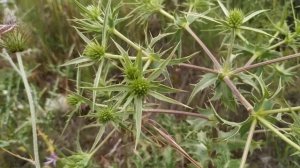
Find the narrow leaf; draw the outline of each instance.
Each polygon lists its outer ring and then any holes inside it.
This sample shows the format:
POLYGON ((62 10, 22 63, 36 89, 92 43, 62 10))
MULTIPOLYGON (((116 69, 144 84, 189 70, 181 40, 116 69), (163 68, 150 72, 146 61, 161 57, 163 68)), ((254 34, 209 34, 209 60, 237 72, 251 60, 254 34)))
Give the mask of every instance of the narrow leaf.
POLYGON ((256 11, 250 14, 243 19, 243 23, 247 22, 248 21, 257 15, 258 15, 264 12, 269 11, 267 10, 260 10, 256 11))
POLYGON ((137 149, 137 145, 140 138, 141 131, 142 119, 143 104, 143 100, 144 99, 140 98, 135 97, 134 101, 135 105, 135 111, 136 127, 136 137, 135 146, 135 150, 137 149))
POLYGON ((93 61, 91 59, 83 56, 79 56, 81 57, 78 57, 74 59, 70 60, 65 63, 59 66, 67 66, 77 64, 75 65, 88 62, 93 61))
POLYGON ((221 8, 224 14, 228 17, 229 15, 229 13, 227 9, 222 3, 220 0, 217 0, 219 5, 221 8))
POLYGON ((149 94, 150 95, 159 100, 173 104, 179 105, 190 109, 192 108, 178 101, 168 97, 159 93, 152 91, 150 91, 149 94))

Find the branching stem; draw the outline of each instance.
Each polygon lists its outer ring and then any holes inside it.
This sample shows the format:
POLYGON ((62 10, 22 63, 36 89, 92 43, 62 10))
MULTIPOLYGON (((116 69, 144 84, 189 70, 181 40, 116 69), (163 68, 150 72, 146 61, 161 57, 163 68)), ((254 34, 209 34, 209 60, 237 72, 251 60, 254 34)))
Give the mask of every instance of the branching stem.
POLYGON ((266 61, 251 65, 247 66, 245 66, 238 68, 232 72, 232 74, 236 74, 242 72, 252 69, 267 65, 273 64, 275 63, 284 61, 300 57, 300 53, 295 53, 297 54, 294 54, 278 58, 271 60, 266 61))

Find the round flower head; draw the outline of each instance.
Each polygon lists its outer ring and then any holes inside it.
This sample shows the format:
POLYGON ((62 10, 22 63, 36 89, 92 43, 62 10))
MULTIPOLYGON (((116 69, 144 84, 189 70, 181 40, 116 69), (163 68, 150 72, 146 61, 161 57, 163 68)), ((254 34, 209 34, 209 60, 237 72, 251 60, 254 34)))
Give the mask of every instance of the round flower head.
POLYGON ((86 47, 83 52, 83 55, 93 60, 99 60, 104 56, 105 52, 105 48, 102 46, 97 42, 90 42, 86 47))
POLYGON ((130 85, 132 92, 136 95, 140 97, 141 97, 145 96, 148 92, 149 88, 149 82, 144 79, 137 79, 133 81, 132 82, 130 85))
POLYGON ((239 9, 234 9, 230 11, 229 12, 229 16, 227 18, 227 22, 229 26, 229 27, 234 28, 239 28, 242 24, 244 19, 244 15, 242 11, 239 9))
POLYGON ((100 111, 99 110, 97 114, 98 120, 101 123, 107 123, 107 122, 115 120, 116 116, 116 114, 115 110, 109 107, 102 109, 100 111))
POLYGON ((17 30, 14 30, 4 35, 2 40, 1 41, 1 46, 2 46, 8 50, 9 52, 13 53, 20 52, 24 51, 27 47, 27 37, 21 32, 17 30))

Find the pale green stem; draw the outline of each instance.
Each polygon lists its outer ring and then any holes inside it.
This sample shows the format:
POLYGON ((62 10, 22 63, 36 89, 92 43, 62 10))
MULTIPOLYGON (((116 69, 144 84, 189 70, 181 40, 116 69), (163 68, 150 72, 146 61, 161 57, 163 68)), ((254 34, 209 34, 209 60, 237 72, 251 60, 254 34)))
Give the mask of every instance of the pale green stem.
POLYGON ((300 146, 292 141, 283 134, 268 121, 263 118, 258 116, 257 118, 264 126, 268 128, 274 133, 278 136, 284 141, 299 151, 300 151, 300 146))
POLYGON ((164 10, 162 9, 160 9, 159 12, 168 18, 175 21, 175 18, 170 14, 164 10))
MULTIPOLYGON (((118 31, 115 29, 113 29, 112 32, 117 36, 123 40, 131 46, 138 51, 141 51, 143 55, 147 56, 149 60, 151 58, 149 53, 147 52, 141 47, 133 42, 118 31)), ((143 57, 142 58, 143 60, 143 57)))
MULTIPOLYGON (((121 55, 118 55, 107 53, 104 55, 108 58, 115 59, 122 59, 125 58, 121 55)), ((134 56, 128 56, 130 60, 136 60, 136 57, 134 56)), ((143 62, 144 61, 149 60, 149 57, 142 57, 143 62)))
POLYGON ((255 129, 257 122, 257 121, 255 118, 252 122, 249 132, 246 143, 243 153, 241 161, 240 166, 239 168, 244 168, 245 166, 248 155, 250 148, 250 147, 252 140, 255 129))
POLYGON ((142 49, 141 47, 133 42, 118 31, 119 30, 113 29, 112 32, 117 36, 123 40, 135 49, 139 51, 143 50, 142 49))
MULTIPOLYGON (((150 54, 144 50, 143 49, 143 48, 139 46, 126 37, 118 31, 115 29, 113 29, 113 33, 120 38, 126 42, 130 45, 135 49, 138 51, 140 51, 144 54, 143 55, 147 56, 147 61, 143 69, 144 70, 145 70, 149 67, 151 63, 150 54)), ((145 59, 143 56, 142 59, 145 59)))
POLYGON ((295 107, 285 108, 284 108, 272 110, 267 110, 260 113, 264 114, 274 114, 286 112, 300 111, 300 106, 295 107))
POLYGON ((146 71, 147 70, 151 63, 151 59, 148 59, 143 68, 143 71, 146 71))
POLYGON ((235 30, 232 30, 231 35, 230 46, 228 48, 228 54, 226 59, 225 68, 225 69, 230 70, 232 65, 231 64, 231 59, 230 61, 233 49, 234 41, 235 41, 235 37, 236 35, 235 30))
POLYGON ((254 54, 248 61, 244 66, 246 67, 251 65, 258 57, 258 54, 254 54))
POLYGON ((23 64, 22 60, 21 55, 20 53, 16 53, 17 59, 19 66, 20 73, 22 78, 27 96, 29 104, 31 116, 31 120, 33 139, 33 147, 35 162, 35 166, 36 168, 40 168, 40 166, 38 146, 37 128, 36 123, 36 115, 33 98, 32 96, 31 89, 28 82, 25 70, 23 64))
POLYGON ((280 33, 278 30, 273 36, 271 40, 269 40, 269 44, 271 44, 277 37, 280 33))
POLYGON ((268 46, 268 50, 271 50, 285 43, 287 41, 284 40, 282 41, 281 41, 269 47, 268 46))

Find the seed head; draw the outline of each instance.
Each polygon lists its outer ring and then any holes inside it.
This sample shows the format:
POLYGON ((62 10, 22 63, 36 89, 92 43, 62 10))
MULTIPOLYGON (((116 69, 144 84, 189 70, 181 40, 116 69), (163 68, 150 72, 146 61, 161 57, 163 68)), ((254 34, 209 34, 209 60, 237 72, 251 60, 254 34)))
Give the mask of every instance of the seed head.
POLYGON ((105 48, 103 47, 96 41, 97 42, 91 42, 88 44, 87 45, 83 52, 83 55, 87 57, 92 59, 93 60, 99 60, 104 56, 105 52, 105 48))
POLYGON ((116 113, 114 109, 110 107, 108 107, 103 109, 99 111, 98 111, 97 115, 98 117, 98 121, 101 123, 107 123, 107 122, 115 120, 116 116, 116 113))
POLYGON ((242 11, 239 9, 234 9, 230 11, 229 12, 229 16, 227 18, 227 22, 229 26, 230 27, 235 29, 240 27, 242 24, 244 19, 244 15, 242 11))
POLYGON ((148 93, 149 89, 149 82, 144 79, 140 78, 139 79, 135 79, 130 85, 132 92, 136 95, 140 97, 142 97, 146 95, 148 93))
POLYGON ((0 45, 8 50, 9 52, 13 53, 20 52, 24 51, 27 47, 27 38, 22 32, 17 30, 14 30, 4 35, 3 39, 0 42, 1 42, 0 45))

